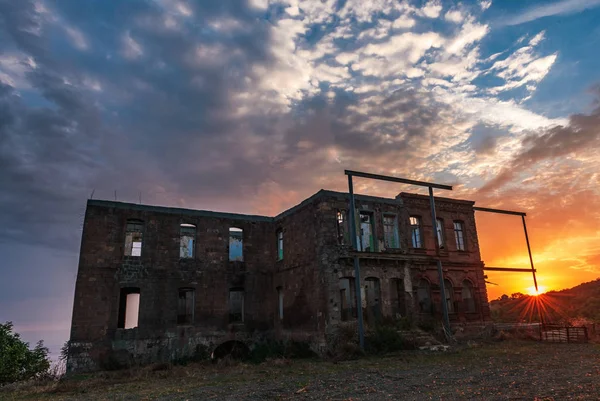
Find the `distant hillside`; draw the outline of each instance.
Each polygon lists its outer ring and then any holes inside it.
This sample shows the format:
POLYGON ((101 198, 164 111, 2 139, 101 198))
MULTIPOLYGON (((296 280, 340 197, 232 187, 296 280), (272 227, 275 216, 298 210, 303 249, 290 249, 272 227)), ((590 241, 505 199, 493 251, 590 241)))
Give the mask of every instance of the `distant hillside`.
POLYGON ((543 311, 544 322, 566 322, 587 321, 600 323, 600 278, 590 282, 584 283, 572 288, 559 291, 550 291, 536 297, 518 293, 503 296, 490 302, 492 317, 496 322, 539 322, 539 311, 543 311))

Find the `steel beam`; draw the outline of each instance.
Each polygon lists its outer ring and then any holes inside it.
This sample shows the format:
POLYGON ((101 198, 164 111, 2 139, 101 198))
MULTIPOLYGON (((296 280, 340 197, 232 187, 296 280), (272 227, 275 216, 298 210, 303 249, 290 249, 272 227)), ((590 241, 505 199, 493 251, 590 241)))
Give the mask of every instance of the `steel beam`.
POLYGON ((361 172, 349 170, 344 170, 344 173, 350 177, 353 176, 372 179, 385 181, 402 183, 411 185, 422 186, 439 189, 452 190, 452 186, 434 183, 413 180, 395 177, 381 175, 361 172))
POLYGON ((525 216, 526 216, 526 213, 522 212, 504 210, 500 209, 487 208, 481 207, 475 207, 475 206, 472 208, 476 211, 479 211, 495 213, 512 215, 525 216))
POLYGON ((449 319, 449 313, 448 309, 446 296, 445 291, 445 285, 442 266, 441 261, 439 257, 439 247, 437 235, 437 220, 435 208, 435 202, 433 192, 433 188, 429 186, 429 195, 431 211, 432 223, 434 242, 436 249, 437 256, 436 261, 438 273, 438 277, 440 284, 440 291, 443 315, 443 322, 446 336, 451 337, 451 331, 449 319))
MULTIPOLYGON (((484 267, 483 270, 490 271, 496 271, 515 272, 532 272, 532 269, 528 268, 515 268, 495 267, 484 267)), ((533 270, 534 272, 537 270, 533 270)))

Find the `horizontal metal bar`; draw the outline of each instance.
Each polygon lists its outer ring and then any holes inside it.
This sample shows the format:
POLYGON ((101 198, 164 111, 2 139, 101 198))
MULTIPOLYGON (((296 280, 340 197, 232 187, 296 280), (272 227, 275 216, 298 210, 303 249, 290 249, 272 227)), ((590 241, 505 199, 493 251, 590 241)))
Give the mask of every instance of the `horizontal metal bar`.
POLYGON ((522 212, 504 210, 500 209, 487 208, 479 207, 473 207, 474 210, 477 211, 487 212, 505 214, 511 215, 526 216, 526 213, 522 212))
POLYGON ((434 183, 430 183, 426 182, 394 177, 375 174, 361 172, 349 170, 345 170, 344 173, 349 176, 352 176, 366 178, 385 181, 396 182, 418 186, 422 186, 439 189, 452 190, 452 186, 434 183))
POLYGON ((515 268, 495 267, 484 267, 483 270, 494 271, 518 272, 526 272, 531 273, 532 271, 535 272, 538 270, 533 270, 530 268, 515 268))

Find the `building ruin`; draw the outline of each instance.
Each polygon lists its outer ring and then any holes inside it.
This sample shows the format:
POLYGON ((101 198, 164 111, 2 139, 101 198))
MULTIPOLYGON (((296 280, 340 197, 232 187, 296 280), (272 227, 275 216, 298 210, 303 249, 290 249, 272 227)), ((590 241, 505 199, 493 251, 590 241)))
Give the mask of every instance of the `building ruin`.
MULTIPOLYGON (((68 363, 68 371, 91 371, 105 368, 115 359, 132 365, 169 361, 197 352, 199 348, 211 350, 232 340, 250 345, 264 339, 307 341, 316 352, 326 349, 328 336, 339 324, 356 318, 356 295, 348 215, 349 197, 347 193, 321 190, 301 203, 273 217, 162 207, 102 200, 88 200, 83 229, 72 322, 68 363)), ((443 262, 445 301, 452 324, 482 323, 490 320, 484 272, 479 248, 472 201, 435 197, 437 222, 432 222, 428 197, 404 192, 393 198, 356 195, 356 224, 361 264, 360 268, 362 309, 366 326, 372 325, 382 319, 410 316, 416 319, 441 318, 442 299, 436 265, 437 257, 443 262)))

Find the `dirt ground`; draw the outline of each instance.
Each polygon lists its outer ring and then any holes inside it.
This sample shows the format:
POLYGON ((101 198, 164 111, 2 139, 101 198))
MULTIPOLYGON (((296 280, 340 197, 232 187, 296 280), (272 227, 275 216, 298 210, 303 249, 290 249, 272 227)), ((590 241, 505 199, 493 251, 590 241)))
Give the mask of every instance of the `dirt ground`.
POLYGON ((516 400, 600 400, 600 346, 596 344, 558 344, 512 341, 456 347, 446 353, 430 353, 422 351, 408 351, 382 357, 372 357, 336 363, 318 360, 273 360, 257 365, 239 363, 229 366, 206 363, 172 367, 162 366, 117 372, 102 372, 91 375, 79 375, 56 384, 32 385, 0 390, 0 399, 14 400, 252 400, 516 400))

